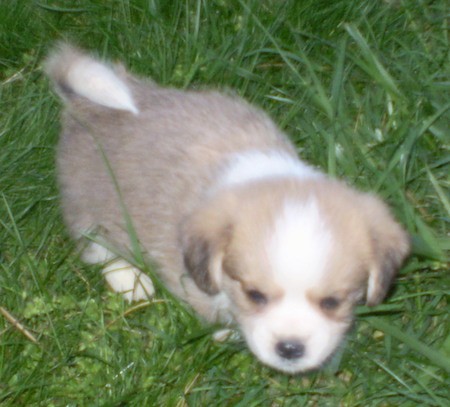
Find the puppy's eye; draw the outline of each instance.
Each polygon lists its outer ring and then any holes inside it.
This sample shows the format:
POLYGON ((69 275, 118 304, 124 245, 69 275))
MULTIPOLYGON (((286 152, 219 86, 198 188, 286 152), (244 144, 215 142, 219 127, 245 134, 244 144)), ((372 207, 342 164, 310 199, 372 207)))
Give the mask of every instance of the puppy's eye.
POLYGON ((331 296, 327 297, 324 297, 320 302, 320 307, 325 310, 334 310, 340 306, 341 302, 338 298, 331 296))
POLYGON ((266 296, 264 294, 257 290, 252 289, 247 291, 246 290, 246 294, 249 299, 256 304, 260 305, 264 305, 267 304, 268 300, 266 296))

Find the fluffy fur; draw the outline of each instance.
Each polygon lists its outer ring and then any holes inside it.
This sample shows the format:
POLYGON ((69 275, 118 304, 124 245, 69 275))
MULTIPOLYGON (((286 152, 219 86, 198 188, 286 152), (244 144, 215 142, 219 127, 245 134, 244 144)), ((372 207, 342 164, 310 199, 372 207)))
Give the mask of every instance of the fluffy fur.
POLYGON ((163 88, 152 82, 133 77, 121 67, 104 64, 67 45, 62 45, 48 59, 46 68, 65 104, 62 133, 58 149, 57 162, 64 218, 72 235, 81 241, 86 233, 95 231, 97 240, 85 242, 83 256, 86 262, 103 264, 105 277, 113 290, 123 293, 129 301, 145 299, 154 292, 151 280, 106 247, 123 252, 131 247, 124 211, 130 216, 145 255, 156 263, 159 276, 170 290, 192 306, 201 316, 210 321, 236 322, 253 353, 263 362, 279 370, 292 373, 320 367, 335 350, 351 322, 354 305, 363 299, 370 305, 378 304, 384 297, 397 270, 409 252, 408 236, 391 216, 386 206, 374 196, 358 192, 338 181, 332 180, 298 159, 293 145, 264 113, 240 99, 212 91, 185 91, 163 88))

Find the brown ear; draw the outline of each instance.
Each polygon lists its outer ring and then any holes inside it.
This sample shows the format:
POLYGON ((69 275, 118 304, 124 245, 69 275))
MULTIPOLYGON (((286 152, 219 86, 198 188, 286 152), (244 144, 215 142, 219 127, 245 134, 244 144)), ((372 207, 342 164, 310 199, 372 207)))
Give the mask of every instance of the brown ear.
POLYGON ((182 250, 184 266, 200 289, 208 294, 213 295, 219 293, 222 274, 222 263, 224 255, 232 234, 231 207, 230 209, 231 201, 225 197, 220 198, 216 197, 198 208, 183 222, 180 233, 180 238, 182 250))
POLYGON ((387 207, 382 201, 375 197, 370 195, 365 195, 365 208, 367 219, 369 219, 370 234, 372 243, 372 257, 370 267, 367 287, 366 304, 370 306, 379 304, 385 297, 397 272, 410 252, 410 239, 408 235, 398 223, 394 220, 387 207))

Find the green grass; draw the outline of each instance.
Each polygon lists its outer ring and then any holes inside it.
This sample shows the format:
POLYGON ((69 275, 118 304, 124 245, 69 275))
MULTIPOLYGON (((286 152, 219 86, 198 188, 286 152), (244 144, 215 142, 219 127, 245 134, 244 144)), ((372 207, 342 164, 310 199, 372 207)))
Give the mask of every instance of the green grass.
POLYGON ((172 1, 33 0, 1 2, 0 25, 0 406, 317 406, 448 406, 450 365, 449 293, 450 205, 450 102, 449 11, 446 0, 346 0, 172 1), (390 203, 396 215, 413 236, 414 254, 401 272, 390 298, 376 309, 361 307, 345 346, 323 371, 297 376, 286 376, 260 365, 239 340, 218 344, 211 340, 212 327, 205 326, 161 291, 152 302, 131 306, 106 290, 98 269, 81 264, 61 222, 54 169, 54 148, 57 142, 59 105, 42 73, 41 62, 53 41, 65 37, 105 57, 122 60, 135 72, 171 86, 230 88, 268 111, 295 142, 301 155, 333 176, 342 177, 363 190, 375 191, 390 203))

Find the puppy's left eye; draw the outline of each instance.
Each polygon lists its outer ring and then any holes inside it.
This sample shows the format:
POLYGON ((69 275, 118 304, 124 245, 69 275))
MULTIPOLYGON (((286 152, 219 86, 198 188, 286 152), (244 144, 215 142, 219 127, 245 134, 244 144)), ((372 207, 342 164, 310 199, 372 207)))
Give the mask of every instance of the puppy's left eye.
POLYGON ((254 289, 249 289, 251 290, 246 291, 246 294, 249 299, 256 304, 260 305, 264 305, 267 304, 268 300, 266 295, 259 291, 254 289))
POLYGON ((320 302, 320 307, 325 310, 334 310, 338 308, 341 304, 341 302, 338 298, 331 296, 327 297, 324 297, 320 302))

